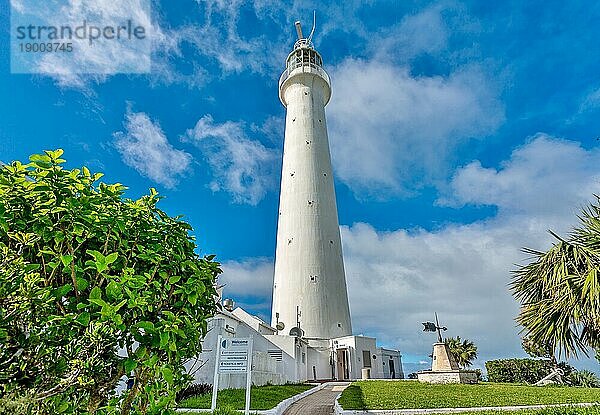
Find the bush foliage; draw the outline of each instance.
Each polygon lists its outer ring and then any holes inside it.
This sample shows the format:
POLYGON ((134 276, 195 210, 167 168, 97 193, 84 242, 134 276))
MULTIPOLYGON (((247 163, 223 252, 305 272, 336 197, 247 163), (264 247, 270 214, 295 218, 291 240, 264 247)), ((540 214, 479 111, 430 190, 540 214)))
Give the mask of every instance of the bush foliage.
MULTIPOLYGON (((508 383, 535 383, 549 374, 550 374, 554 367, 552 361, 547 359, 504 359, 500 360, 486 361, 486 368, 489 382, 508 383)), ((564 363, 558 363, 559 368, 563 370, 565 376, 569 376, 573 369, 572 367, 564 363)))
POLYGON ((0 167, 0 411, 32 413, 167 413, 174 403, 176 392, 190 382, 183 367, 184 361, 200 352, 200 341, 207 331, 207 319, 216 311, 214 282, 221 269, 211 256, 199 258, 189 224, 177 217, 170 217, 156 206, 160 198, 154 190, 137 200, 124 199, 125 186, 99 183, 101 174, 93 174, 86 168, 70 170, 63 168, 62 149, 31 156, 28 165, 17 162, 0 167), (114 389, 125 374, 136 380, 131 389, 117 396, 114 389))

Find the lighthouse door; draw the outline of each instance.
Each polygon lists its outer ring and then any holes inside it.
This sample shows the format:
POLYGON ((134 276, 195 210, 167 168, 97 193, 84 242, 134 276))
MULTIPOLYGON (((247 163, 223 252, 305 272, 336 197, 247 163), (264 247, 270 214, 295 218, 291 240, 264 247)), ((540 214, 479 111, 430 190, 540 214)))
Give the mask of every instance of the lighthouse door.
POLYGON ((336 350, 337 364, 337 380, 350 380, 349 372, 349 368, 348 349, 345 348, 336 350))

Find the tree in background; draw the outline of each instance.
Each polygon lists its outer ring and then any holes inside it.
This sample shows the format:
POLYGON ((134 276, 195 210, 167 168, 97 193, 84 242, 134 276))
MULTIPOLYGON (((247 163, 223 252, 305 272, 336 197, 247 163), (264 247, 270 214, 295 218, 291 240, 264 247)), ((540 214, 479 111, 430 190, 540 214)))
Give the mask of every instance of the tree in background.
POLYGON ((541 345, 532 341, 529 337, 524 337, 521 344, 524 351, 530 356, 534 358, 542 358, 550 360, 551 364, 556 367, 558 363, 554 353, 554 349, 549 345, 541 345))
POLYGON ((460 367, 464 368, 468 367, 472 365, 472 361, 477 358, 477 346, 471 341, 466 339, 462 340, 458 335, 456 338, 451 337, 444 340, 444 341, 449 347, 450 352, 453 356, 460 367))
POLYGON ((217 309, 214 284, 220 269, 213 256, 199 257, 189 224, 177 217, 170 217, 156 206, 160 198, 154 190, 137 200, 125 199, 123 185, 98 183, 101 174, 91 174, 87 168, 68 170, 63 168, 62 149, 31 156, 29 165, 15 162, 0 169, 0 412, 23 413, 168 413, 175 400, 176 392, 190 382, 183 366, 186 360, 200 353, 200 342, 207 330, 207 320, 217 309), (119 395, 114 392, 124 375, 134 380, 132 388, 119 395))
POLYGON ((600 267, 600 199, 597 197, 595 202, 581 212, 580 218, 580 226, 573 231, 566 240, 552 233, 558 242, 546 252, 524 249, 534 257, 530 263, 517 269, 511 282, 511 289, 515 297, 521 304, 521 310, 517 320, 523 327, 526 337, 533 343, 547 347, 554 353, 563 354, 567 357, 576 356, 581 352, 587 355, 590 348, 600 347, 600 267))

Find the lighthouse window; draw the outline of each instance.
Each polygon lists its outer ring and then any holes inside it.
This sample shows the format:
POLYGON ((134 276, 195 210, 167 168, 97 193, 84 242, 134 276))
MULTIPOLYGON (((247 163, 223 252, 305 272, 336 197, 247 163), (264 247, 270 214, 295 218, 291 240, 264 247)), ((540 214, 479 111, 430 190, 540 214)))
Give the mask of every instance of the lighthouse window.
POLYGON ((304 95, 308 95, 308 92, 304 92, 304 95))
POLYGON ((317 277, 316 275, 312 276, 311 274, 310 279, 311 282, 315 282, 317 281, 317 277))
POLYGON ((293 177, 295 173, 293 172, 289 175, 293 177))
POLYGON ((306 144, 309 145, 310 143, 310 141, 306 141, 306 144))

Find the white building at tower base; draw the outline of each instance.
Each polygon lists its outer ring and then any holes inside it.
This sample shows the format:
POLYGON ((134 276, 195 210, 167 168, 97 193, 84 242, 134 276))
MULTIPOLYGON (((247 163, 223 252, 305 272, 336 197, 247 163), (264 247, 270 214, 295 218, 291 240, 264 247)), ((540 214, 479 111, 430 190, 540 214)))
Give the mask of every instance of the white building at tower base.
MULTIPOLYGON (((351 335, 327 340, 309 340, 299 337, 281 334, 277 334, 277 330, 259 318, 248 313, 241 308, 236 308, 231 311, 223 309, 209 321, 209 331, 203 342, 203 352, 195 359, 186 365, 188 371, 194 378, 193 383, 212 384, 216 359, 217 340, 219 335, 226 338, 241 337, 253 337, 252 385, 296 383, 333 380, 352 380, 361 379, 368 375, 371 379, 400 379, 404 378, 400 351, 377 347, 375 338, 351 335)), ((219 389, 238 388, 245 388, 245 376, 226 374, 220 374, 219 389)))

